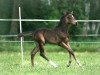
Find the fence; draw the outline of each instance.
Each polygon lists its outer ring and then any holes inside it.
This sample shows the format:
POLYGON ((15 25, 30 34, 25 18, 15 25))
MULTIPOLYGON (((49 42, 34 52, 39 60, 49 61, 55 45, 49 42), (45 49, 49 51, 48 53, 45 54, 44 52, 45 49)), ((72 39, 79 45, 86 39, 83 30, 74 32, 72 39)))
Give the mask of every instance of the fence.
MULTIPOLYGON (((50 22, 59 22, 59 20, 52 20, 38 19, 23 19, 19 18, 21 19, 0 19, 0 21, 17 21, 21 23, 23 21, 29 21, 27 22, 36 21, 40 21, 45 22, 43 21, 50 22)), ((76 20, 79 22, 100 22, 100 20, 76 20)), ((0 35, 0 37, 17 37, 17 35, 0 35)), ((72 43, 100 43, 100 42, 69 42, 72 43)), ((15 42, 21 42, 19 41, 0 41, 1 42, 6 42, 4 43, 10 42, 14 43, 15 42)), ((100 33, 99 35, 91 34, 89 35, 85 35, 88 36, 90 37, 91 36, 100 36, 100 33)), ((20 30, 22 33, 22 27, 21 29, 22 26, 20 24, 20 30)), ((78 37, 83 36, 85 36, 83 35, 74 35, 76 36, 80 36, 78 37)), ((23 41, 26 42, 35 42, 33 41, 23 41)))

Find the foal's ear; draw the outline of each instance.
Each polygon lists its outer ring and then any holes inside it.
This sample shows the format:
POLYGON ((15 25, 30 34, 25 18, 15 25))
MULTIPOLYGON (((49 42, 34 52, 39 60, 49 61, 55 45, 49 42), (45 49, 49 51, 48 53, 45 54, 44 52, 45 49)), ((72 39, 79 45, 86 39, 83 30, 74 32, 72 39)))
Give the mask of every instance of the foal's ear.
POLYGON ((66 13, 67 15, 71 13, 70 11, 66 11, 66 13))
POLYGON ((71 11, 65 11, 67 12, 63 12, 63 15, 73 14, 73 11, 69 12, 71 11))
POLYGON ((71 14, 73 14, 73 11, 71 11, 71 14))

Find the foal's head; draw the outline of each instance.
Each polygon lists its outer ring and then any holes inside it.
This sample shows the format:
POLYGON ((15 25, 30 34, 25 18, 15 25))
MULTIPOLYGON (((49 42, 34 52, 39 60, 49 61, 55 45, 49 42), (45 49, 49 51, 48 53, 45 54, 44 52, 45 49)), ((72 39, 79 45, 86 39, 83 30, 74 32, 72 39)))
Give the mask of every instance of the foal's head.
POLYGON ((70 24, 77 25, 77 21, 73 15, 73 10, 72 12, 68 12, 64 13, 64 19, 66 24, 70 24))

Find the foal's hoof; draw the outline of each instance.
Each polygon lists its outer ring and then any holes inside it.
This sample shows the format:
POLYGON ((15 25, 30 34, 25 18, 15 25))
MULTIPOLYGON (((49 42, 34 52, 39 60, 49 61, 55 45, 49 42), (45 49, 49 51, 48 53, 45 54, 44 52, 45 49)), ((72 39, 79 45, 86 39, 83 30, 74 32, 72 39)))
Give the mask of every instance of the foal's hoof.
POLYGON ((34 67, 34 64, 32 64, 31 67, 34 67))
POLYGON ((70 65, 67 65, 67 67, 70 67, 70 65))

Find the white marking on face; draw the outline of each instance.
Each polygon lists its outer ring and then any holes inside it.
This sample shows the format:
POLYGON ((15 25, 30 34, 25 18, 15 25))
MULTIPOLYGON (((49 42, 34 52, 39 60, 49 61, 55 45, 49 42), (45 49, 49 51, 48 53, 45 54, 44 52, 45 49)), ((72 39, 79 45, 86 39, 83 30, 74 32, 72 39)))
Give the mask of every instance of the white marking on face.
POLYGON ((73 17, 75 16, 71 15, 72 18, 75 18, 73 17))

